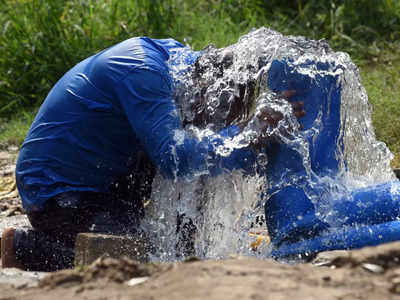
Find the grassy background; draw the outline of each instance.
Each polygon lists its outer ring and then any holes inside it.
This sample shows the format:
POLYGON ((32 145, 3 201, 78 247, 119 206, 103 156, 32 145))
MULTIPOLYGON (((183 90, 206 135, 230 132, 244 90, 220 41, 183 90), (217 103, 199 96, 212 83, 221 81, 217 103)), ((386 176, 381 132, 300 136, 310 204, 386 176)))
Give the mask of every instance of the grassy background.
POLYGON ((195 49, 202 48, 210 43, 222 47, 234 42, 253 27, 268 26, 285 34, 302 35, 315 39, 326 38, 334 49, 349 52, 353 59, 360 67, 363 82, 374 109, 373 120, 378 138, 386 142, 396 156, 393 165, 400 167, 400 108, 400 93, 397 89, 400 85, 400 42, 400 0, 394 0, 247 0, 83 0, 0 0, 0 147, 11 144, 20 145, 38 107, 52 86, 68 69, 84 58, 115 43, 133 36, 145 35, 153 37, 172 37, 190 44, 195 49))

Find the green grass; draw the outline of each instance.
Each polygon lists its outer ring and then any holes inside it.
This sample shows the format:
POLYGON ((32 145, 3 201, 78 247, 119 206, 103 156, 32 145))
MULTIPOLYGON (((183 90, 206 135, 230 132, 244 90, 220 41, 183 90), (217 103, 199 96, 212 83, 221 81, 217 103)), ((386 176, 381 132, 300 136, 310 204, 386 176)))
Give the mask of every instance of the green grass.
POLYGON ((367 91, 368 96, 373 109, 372 118, 375 131, 378 140, 384 141, 396 156, 392 162, 392 167, 400 168, 400 54, 396 59, 372 65, 364 65, 361 69, 362 82, 367 91))
POLYGON ((169 0, 132 0, 128 1, 94 0, 32 0, 26 1, 0 0, 0 117, 9 116, 18 112, 21 108, 34 107, 40 104, 51 87, 65 72, 78 62, 94 53, 132 36, 173 37, 181 41, 187 40, 195 48, 201 48, 213 41, 218 47, 233 42, 241 34, 262 23, 261 15, 257 11, 257 1, 243 1, 229 0, 221 1, 169 0))
POLYGON ((181 41, 187 40, 196 50, 212 43, 219 47, 225 46, 236 41, 238 37, 254 27, 269 26, 286 34, 301 34, 314 39, 327 38, 332 47, 350 52, 356 60, 378 55, 379 49, 384 43, 398 40, 400 36, 400 0, 332 0, 328 1, 312 0, 202 0, 123 0, 0 0, 0 117, 9 117, 24 108, 36 107, 41 103, 51 86, 71 67, 86 57, 113 44, 133 36, 146 35, 153 37, 173 37, 181 41))
POLYGON ((31 124, 32 123, 36 113, 36 109, 35 111, 23 111, 18 114, 14 115, 11 119, 7 120, 3 119, 0 119, 0 150, 5 149, 9 146, 15 146, 19 147, 22 143, 31 124))

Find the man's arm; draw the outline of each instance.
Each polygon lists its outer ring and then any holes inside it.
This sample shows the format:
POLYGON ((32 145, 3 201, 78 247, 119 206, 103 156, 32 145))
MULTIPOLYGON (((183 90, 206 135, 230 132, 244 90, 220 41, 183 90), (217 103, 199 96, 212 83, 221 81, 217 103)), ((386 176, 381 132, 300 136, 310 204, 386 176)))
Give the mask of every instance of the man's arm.
POLYGON ((178 176, 189 176, 197 174, 208 174, 214 176, 225 170, 242 169, 248 169, 254 162, 254 154, 248 148, 234 149, 227 155, 220 151, 227 139, 239 133, 239 129, 235 127, 223 131, 219 134, 209 134, 200 140, 191 136, 183 130, 172 95, 172 82, 168 73, 164 73, 156 66, 149 65, 133 69, 119 84, 116 90, 119 100, 134 131, 153 161, 161 170, 164 175, 170 178, 174 178, 178 176))

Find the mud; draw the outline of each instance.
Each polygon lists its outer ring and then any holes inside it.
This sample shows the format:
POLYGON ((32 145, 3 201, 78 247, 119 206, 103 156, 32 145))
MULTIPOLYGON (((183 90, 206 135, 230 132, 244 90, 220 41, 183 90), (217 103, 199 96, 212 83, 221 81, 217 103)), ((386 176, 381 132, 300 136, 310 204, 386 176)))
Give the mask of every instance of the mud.
POLYGON ((43 278, 37 287, 23 287, 16 288, 6 284, 1 284, 2 292, 0 299, 172 299, 249 299, 253 300, 272 299, 400 299, 400 242, 351 251, 337 251, 320 254, 313 263, 292 265, 269 260, 260 260, 240 257, 217 261, 201 261, 194 259, 179 263, 161 264, 141 264, 128 260, 100 259, 89 267, 73 270, 60 271, 43 278), (135 286, 127 286, 130 278, 137 278, 135 286))

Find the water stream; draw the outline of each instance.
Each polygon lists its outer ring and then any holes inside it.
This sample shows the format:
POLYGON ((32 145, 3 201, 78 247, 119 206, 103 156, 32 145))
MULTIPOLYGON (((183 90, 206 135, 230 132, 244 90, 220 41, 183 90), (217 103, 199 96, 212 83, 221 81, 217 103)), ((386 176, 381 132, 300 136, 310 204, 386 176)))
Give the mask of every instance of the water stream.
MULTIPOLYGON (((264 204, 269 199, 271 191, 277 192, 291 185, 301 186, 316 207, 317 213, 328 219, 333 197, 349 194, 349 190, 395 179, 390 167, 392 156, 385 144, 376 140, 371 120, 371 110, 366 92, 361 83, 358 69, 346 53, 333 51, 325 41, 315 41, 302 37, 286 36, 266 28, 260 28, 242 36, 236 44, 220 49, 209 47, 200 52, 193 52, 189 47, 173 49, 170 64, 175 83, 176 99, 185 129, 200 138, 216 132, 229 125, 247 123, 241 134, 222 145, 220 151, 226 155, 235 149, 270 140, 280 143, 298 154, 304 173, 282 172, 280 180, 268 178, 265 169, 269 167, 272 159, 261 146, 256 152, 258 165, 251 175, 236 171, 209 178, 206 171, 193 177, 168 180, 158 174, 154 180, 151 199, 146 208, 147 216, 143 224, 155 248, 152 259, 165 261, 181 259, 189 254, 204 258, 223 258, 233 254, 250 255, 269 257, 268 245, 253 252, 250 245, 255 239, 249 235, 264 212, 264 204), (268 83, 273 61, 283 61, 305 80, 303 84, 317 83, 326 78, 333 78, 340 89, 340 125, 338 129, 334 153, 337 164, 334 174, 314 172, 312 155, 313 142, 324 129, 326 117, 330 115, 330 95, 325 112, 317 112, 312 124, 303 128, 295 117, 290 104, 277 93, 270 90, 268 83), (276 127, 269 127, 263 132, 257 115, 266 109, 280 114, 281 118, 276 127)), ((291 78, 281 77, 283 83, 291 78)))

